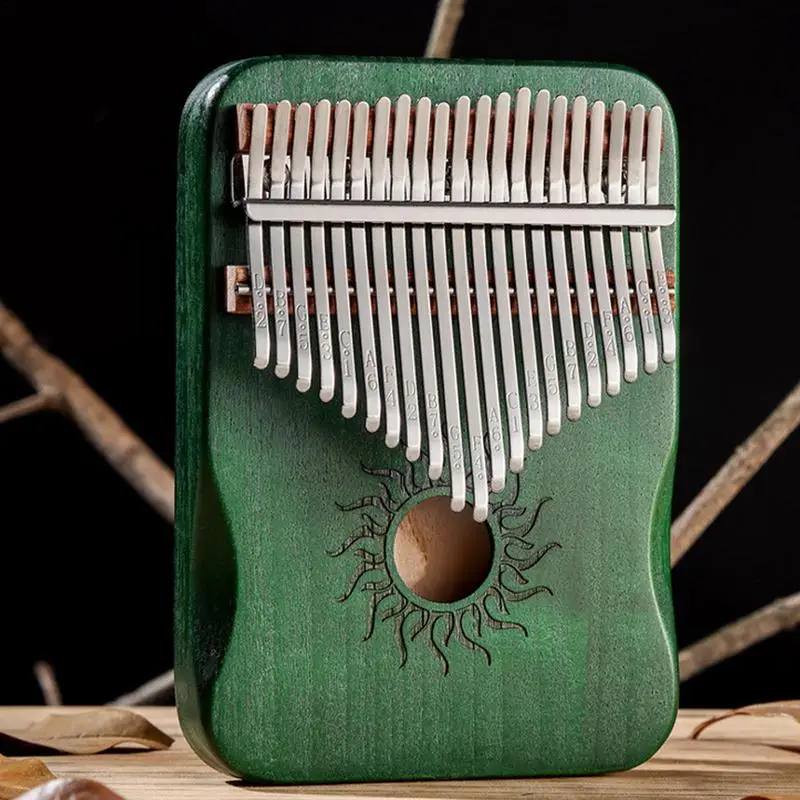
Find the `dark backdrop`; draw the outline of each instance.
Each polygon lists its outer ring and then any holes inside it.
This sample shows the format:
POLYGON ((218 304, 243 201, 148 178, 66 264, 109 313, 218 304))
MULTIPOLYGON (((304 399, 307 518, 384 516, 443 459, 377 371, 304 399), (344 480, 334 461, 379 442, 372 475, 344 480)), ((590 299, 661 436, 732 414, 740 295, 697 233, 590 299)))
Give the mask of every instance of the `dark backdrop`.
MULTIPOLYGON (((173 462, 174 376, 174 233, 176 134, 182 103, 195 84, 211 69, 230 60, 273 53, 420 55, 424 50, 435 1, 325 3, 221 0, 92 4, 5 1, 0 22, 3 87, 2 143, 3 213, 0 297, 22 317, 42 343, 71 364, 169 464, 173 462), (35 198, 58 197, 58 207, 47 216, 37 210, 35 198)), ((674 508, 679 513, 745 436, 763 419, 800 377, 798 230, 798 20, 793 3, 609 2, 471 2, 455 44, 454 56, 614 62, 639 69, 664 88, 676 112, 681 153, 682 269, 681 429, 674 508)), ((2 513, 0 517, 0 703, 40 702, 30 665, 39 658, 53 662, 67 703, 102 703, 171 666, 172 531, 102 460, 67 421, 41 414, 0 426, 2 513)), ((778 597, 800 589, 799 435, 786 443, 673 572, 677 622, 681 646, 778 597)), ((777 637, 683 685, 682 703, 688 706, 726 706, 798 695, 800 631, 777 637)), ((21 397, 29 387, 0 363, 0 403, 21 397)))

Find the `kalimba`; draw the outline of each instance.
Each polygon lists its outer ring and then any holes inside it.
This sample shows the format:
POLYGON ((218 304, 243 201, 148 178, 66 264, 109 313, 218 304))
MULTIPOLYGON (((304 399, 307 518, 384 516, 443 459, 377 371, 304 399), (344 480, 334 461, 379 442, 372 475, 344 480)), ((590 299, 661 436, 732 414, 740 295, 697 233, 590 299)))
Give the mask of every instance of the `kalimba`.
POLYGON ((669 525, 677 426, 677 147, 674 121, 664 94, 640 73, 609 66, 407 60, 266 58, 228 64, 200 83, 185 106, 180 132, 178 215, 178 359, 176 696, 186 738, 209 764, 247 780, 283 783, 585 774, 628 768, 652 755, 673 726, 678 686, 669 574, 669 525))

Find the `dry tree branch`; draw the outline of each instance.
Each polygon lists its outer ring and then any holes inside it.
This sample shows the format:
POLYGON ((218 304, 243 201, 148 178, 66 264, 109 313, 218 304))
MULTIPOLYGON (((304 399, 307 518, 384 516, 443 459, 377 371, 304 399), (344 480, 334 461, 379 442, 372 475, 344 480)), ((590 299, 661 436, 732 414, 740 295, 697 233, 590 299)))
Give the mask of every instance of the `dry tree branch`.
POLYGON ((43 696, 46 705, 51 706, 62 706, 62 695, 52 666, 48 662, 42 661, 34 663, 34 674, 43 696))
POLYGON ((425 58, 450 58, 458 28, 464 12, 465 0, 439 0, 436 14, 426 47, 425 58))
POLYGON ((0 408, 0 423, 25 416, 42 410, 53 409, 57 404, 53 397, 45 392, 37 392, 29 396, 10 403, 0 408))
POLYGON ((756 430, 734 453, 673 524, 671 530, 671 563, 673 567, 775 451, 800 423, 800 382, 756 430))
MULTIPOLYGON (((0 349, 6 360, 28 379, 41 397, 35 404, 31 398, 27 398, 27 412, 46 407, 58 409, 72 418, 86 437, 116 470, 168 521, 174 521, 174 474, 125 424, 113 410, 72 369, 38 345, 23 323, 0 301, 0 349)), ((0 421, 19 415, 20 402, 4 408, 5 416, 0 411, 0 421)))
POLYGON ((790 596, 782 598, 737 621, 726 626, 680 652, 679 658, 680 680, 685 681, 702 671, 756 644, 781 632, 788 631, 800 625, 800 591, 790 596))
POLYGON ((123 695, 105 705, 124 706, 128 706, 147 705, 161 698, 166 694, 174 689, 174 670, 170 670, 152 679, 131 692, 123 695))

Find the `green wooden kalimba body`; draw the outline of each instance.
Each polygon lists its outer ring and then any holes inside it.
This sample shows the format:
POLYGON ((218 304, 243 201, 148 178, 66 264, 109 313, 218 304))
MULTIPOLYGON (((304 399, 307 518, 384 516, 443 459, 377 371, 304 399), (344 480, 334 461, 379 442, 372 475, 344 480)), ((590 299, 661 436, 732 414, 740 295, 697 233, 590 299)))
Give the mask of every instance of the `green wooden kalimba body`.
MULTIPOLYGON (((178 377, 176 625, 176 697, 185 736, 204 760, 222 771, 254 781, 285 783, 586 774, 629 768, 648 758, 666 739, 676 714, 678 683, 670 588, 669 525, 677 426, 677 359, 622 385, 619 394, 588 408, 525 456, 524 468, 491 497, 486 525, 491 544, 488 571, 466 597, 445 603, 425 599, 406 585, 395 562, 395 537, 408 511, 429 497, 450 493, 448 465, 436 481, 426 474, 426 440, 419 462, 408 462, 403 446, 387 448, 382 431, 366 432, 363 404, 352 419, 343 418, 339 398, 322 403, 316 387, 300 394, 293 380, 253 367, 253 326, 248 316, 226 312, 223 268, 248 263, 246 222, 242 209, 230 206, 230 183, 238 104, 393 99, 403 94, 454 104, 460 96, 498 95, 525 86, 567 96, 664 108, 659 202, 677 205, 677 139, 668 103, 660 90, 638 73, 606 66, 384 60, 273 58, 224 66, 199 85, 186 105, 181 125, 178 212, 178 377)), ((661 230, 665 264, 677 272, 677 221, 661 230)), ((641 359, 643 334, 637 317, 634 339, 641 359)), ((316 328, 311 324, 311 349, 317 352, 316 328)), ((615 318, 617 342, 625 334, 615 318)))

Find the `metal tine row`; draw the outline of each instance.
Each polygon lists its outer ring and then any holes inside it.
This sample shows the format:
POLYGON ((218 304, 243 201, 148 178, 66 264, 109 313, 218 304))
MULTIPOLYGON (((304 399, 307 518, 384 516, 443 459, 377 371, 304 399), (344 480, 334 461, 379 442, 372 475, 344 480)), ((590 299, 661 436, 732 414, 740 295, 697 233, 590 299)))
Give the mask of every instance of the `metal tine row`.
MULTIPOLYGON (((584 228, 476 226, 410 224, 410 251, 406 224, 289 223, 289 259, 287 264, 284 224, 250 222, 248 232, 256 368, 266 368, 271 359, 267 293, 273 294, 276 376, 287 377, 296 348, 297 389, 309 390, 314 371, 309 327, 306 242, 310 242, 320 398, 328 403, 341 385, 342 414, 349 418, 358 412, 358 384, 363 385, 366 429, 375 433, 384 422, 386 446, 397 447, 404 432, 407 459, 418 460, 426 436, 430 478, 440 477, 448 461, 453 510, 466 507, 467 475, 471 473, 473 516, 480 521, 488 515, 489 493, 503 491, 507 473, 523 469, 525 450, 541 448, 545 432, 556 435, 562 427, 562 382, 568 420, 580 419, 584 397, 576 322, 582 349, 587 405, 598 406, 604 389, 611 396, 638 376, 637 340, 630 301, 626 241, 622 227, 609 230, 609 251, 619 323, 613 317, 603 230, 584 228), (352 267, 358 311, 360 365, 356 359, 348 275, 352 267), (536 327, 530 302, 519 302, 517 327, 512 320, 511 294, 539 298, 536 327), (269 234, 272 287, 266 288, 264 227, 269 234), (327 265, 332 264, 336 333, 332 325, 327 265), (548 267, 552 270, 557 312, 551 313, 548 267), (290 330, 287 295, 294 298, 294 339, 290 330), (599 332, 597 336, 589 272, 593 273, 599 332), (430 297, 437 303, 438 352, 430 297), (579 314, 573 318, 570 270, 579 314), (451 290, 456 298, 456 322, 450 314, 451 290), (411 314, 410 292, 416 294, 416 317, 411 314), (463 442, 462 402, 468 442, 463 442), (508 257, 515 286, 509 286, 508 257), (477 330, 471 313, 475 297, 477 330), (447 276, 452 262, 453 288, 447 276)), ((623 100, 613 104, 605 161, 606 111, 603 102, 572 101, 569 153, 567 145, 568 98, 537 92, 530 131, 532 93, 525 87, 517 92, 509 153, 510 94, 479 98, 472 123, 470 98, 461 97, 454 108, 420 99, 411 125, 411 98, 379 99, 371 116, 368 103, 302 103, 295 109, 290 153, 291 104, 284 100, 272 111, 263 103, 253 110, 247 198, 314 200, 630 204, 658 204, 662 109, 636 106, 629 113, 623 100), (264 153, 269 124, 273 130, 271 154, 264 153), (265 181, 265 156, 269 156, 269 181, 265 181)), ((649 294, 652 275, 660 323, 661 358, 668 363, 675 358, 675 333, 659 228, 631 228, 627 237, 646 373, 656 370, 659 359, 659 342, 649 294)))

